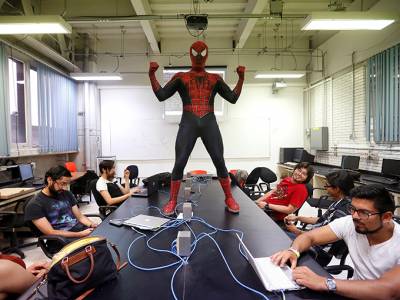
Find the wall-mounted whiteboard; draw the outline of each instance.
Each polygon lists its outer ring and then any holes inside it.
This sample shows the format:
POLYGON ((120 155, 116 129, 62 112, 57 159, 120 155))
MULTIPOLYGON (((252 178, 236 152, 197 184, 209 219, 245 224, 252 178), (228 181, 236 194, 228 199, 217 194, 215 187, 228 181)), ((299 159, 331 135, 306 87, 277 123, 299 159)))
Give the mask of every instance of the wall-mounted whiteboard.
MULTIPOLYGON (((102 88, 100 92, 101 114, 101 133, 102 155, 115 155, 118 160, 141 160, 164 159, 174 159, 175 153, 175 141, 178 130, 178 124, 170 123, 163 119, 163 104, 157 100, 150 87, 118 87, 113 88, 102 88)), ((270 120, 266 117, 255 117, 251 115, 243 115, 239 117, 229 118, 229 112, 224 121, 219 124, 224 143, 225 158, 265 158, 270 156, 270 120)), ((190 158, 210 158, 203 145, 199 138, 190 158)), ((246 92, 236 105, 246 105, 246 92)))

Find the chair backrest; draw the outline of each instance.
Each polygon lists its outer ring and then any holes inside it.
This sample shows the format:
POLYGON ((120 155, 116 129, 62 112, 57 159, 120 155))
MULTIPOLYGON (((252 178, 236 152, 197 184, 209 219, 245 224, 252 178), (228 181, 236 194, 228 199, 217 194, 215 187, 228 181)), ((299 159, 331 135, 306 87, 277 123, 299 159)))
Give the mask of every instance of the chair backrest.
POLYGON ((253 169, 250 173, 248 177, 247 176, 246 184, 257 184, 258 180, 259 180, 260 176, 261 167, 256 167, 258 168, 253 169))
POLYGON ((139 174, 139 173, 137 165, 130 165, 125 169, 129 170, 130 174, 129 179, 132 180, 137 178, 139 174))
POLYGON ((207 174, 207 171, 203 170, 193 170, 189 172, 191 175, 203 175, 207 174))
POLYGON ((97 191, 96 186, 98 179, 94 179, 90 181, 89 186, 90 191, 93 195, 98 206, 103 206, 107 205, 106 201, 103 198, 101 194, 97 191))
POLYGON ((77 168, 75 162, 66 162, 65 164, 65 168, 66 168, 71 172, 77 172, 77 168))
POLYGON ((261 167, 259 172, 259 177, 263 182, 268 183, 272 183, 276 181, 277 181, 277 177, 275 173, 268 168, 264 167, 261 167))

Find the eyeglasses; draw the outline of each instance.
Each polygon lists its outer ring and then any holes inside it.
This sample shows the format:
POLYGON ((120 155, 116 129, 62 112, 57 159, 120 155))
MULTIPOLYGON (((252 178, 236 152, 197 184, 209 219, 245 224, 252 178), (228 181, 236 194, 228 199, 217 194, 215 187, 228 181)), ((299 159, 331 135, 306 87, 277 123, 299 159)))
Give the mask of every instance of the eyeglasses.
POLYGON ((61 187, 67 187, 69 184, 69 182, 65 182, 59 181, 56 180, 55 182, 61 187))
POLYGON ((352 215, 353 215, 356 211, 361 220, 362 219, 367 219, 371 216, 375 215, 382 214, 381 212, 376 212, 374 213, 367 210, 361 209, 357 209, 353 206, 351 204, 348 208, 349 213, 352 215))

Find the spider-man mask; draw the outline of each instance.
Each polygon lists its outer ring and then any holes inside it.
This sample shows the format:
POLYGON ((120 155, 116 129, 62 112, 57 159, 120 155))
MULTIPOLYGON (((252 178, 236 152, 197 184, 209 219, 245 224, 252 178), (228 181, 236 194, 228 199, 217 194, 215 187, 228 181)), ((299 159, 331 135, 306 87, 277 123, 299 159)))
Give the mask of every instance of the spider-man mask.
POLYGON ((204 69, 206 60, 207 60, 208 54, 208 46, 203 42, 201 41, 197 41, 191 45, 190 50, 190 56, 192 64, 192 68, 195 69, 204 69))

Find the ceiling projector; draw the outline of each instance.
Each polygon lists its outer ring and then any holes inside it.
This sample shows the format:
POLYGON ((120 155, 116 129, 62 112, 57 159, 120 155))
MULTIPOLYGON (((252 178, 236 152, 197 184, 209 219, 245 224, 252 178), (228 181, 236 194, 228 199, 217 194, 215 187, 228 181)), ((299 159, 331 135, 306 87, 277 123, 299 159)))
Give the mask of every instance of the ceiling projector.
POLYGON ((207 29, 208 23, 208 19, 206 14, 202 15, 196 14, 198 15, 187 15, 185 16, 186 24, 187 28, 193 30, 203 30, 207 29))

